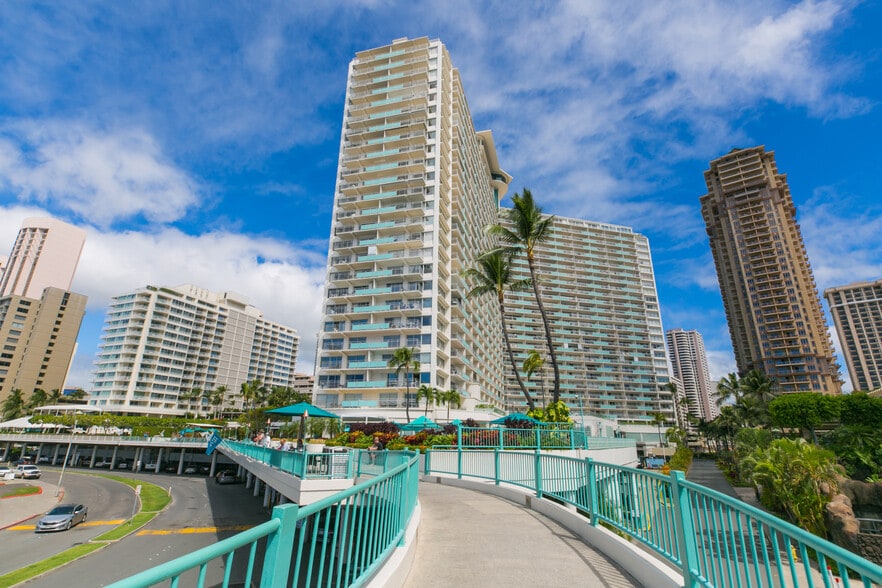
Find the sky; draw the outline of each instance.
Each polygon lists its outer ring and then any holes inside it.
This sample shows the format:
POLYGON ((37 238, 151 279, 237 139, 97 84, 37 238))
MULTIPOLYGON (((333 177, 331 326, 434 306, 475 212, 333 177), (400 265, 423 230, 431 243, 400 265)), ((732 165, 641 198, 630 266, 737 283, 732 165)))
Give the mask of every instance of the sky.
MULTIPOLYGON (((149 285, 173 286, 186 283, 245 295, 269 320, 297 328, 302 339, 297 371, 312 373, 320 314, 348 65, 356 52, 385 45, 400 37, 442 39, 461 75, 476 129, 492 129, 501 165, 513 178, 510 194, 528 187, 546 212, 633 227, 650 240, 664 328, 696 329, 703 335, 714 380, 736 370, 731 343, 699 203, 709 162, 736 147, 762 145, 775 152, 779 171, 787 175, 818 289, 882 277, 882 208, 877 185, 882 162, 882 43, 878 42, 882 0, 780 1, 440 1, 208 2, 79 1, 75 2, 8 2, 0 4, 0 256, 8 253, 24 218, 49 215, 85 228, 88 235, 72 290, 90 297, 68 386, 88 387, 110 298, 149 285)), ((835 346, 840 347, 823 301, 835 346)))

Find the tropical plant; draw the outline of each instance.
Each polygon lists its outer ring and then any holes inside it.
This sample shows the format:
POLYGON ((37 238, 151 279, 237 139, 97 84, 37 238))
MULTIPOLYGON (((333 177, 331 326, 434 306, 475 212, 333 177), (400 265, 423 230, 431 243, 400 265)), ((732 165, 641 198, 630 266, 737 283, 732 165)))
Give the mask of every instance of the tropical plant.
POLYGON ((224 404, 228 387, 223 385, 215 389, 210 395, 209 402, 214 408, 213 415, 214 413, 215 418, 220 418, 221 411, 220 408, 224 404))
POLYGON ((416 397, 417 403, 421 398, 425 398, 425 409, 424 416, 428 417, 428 411, 431 403, 433 405, 438 399, 439 395, 439 391, 435 388, 426 384, 422 384, 417 390, 416 397))
POLYGON ((4 420, 14 419, 23 416, 26 404, 21 389, 15 388, 10 391, 9 396, 3 401, 2 410, 4 420))
POLYGON ((508 222, 514 228, 510 229, 502 224, 491 225, 487 231, 507 245, 510 252, 523 252, 526 256, 534 294, 542 322, 554 375, 552 402, 560 401, 560 373, 549 322, 542 299, 536 269, 536 247, 550 238, 554 221, 554 216, 543 215, 540 207, 536 204, 530 191, 524 188, 521 194, 515 194, 512 198, 513 207, 505 212, 508 222))
MULTIPOLYGON (((543 366, 544 368, 545 360, 537 350, 531 350, 522 364, 526 382, 529 383, 533 375, 537 373, 541 373, 543 366)), ((541 390, 543 405, 545 402, 544 378, 543 380, 541 390)))
POLYGON ((32 410, 39 407, 46 405, 49 397, 45 390, 40 388, 36 388, 32 393, 27 404, 28 410, 32 410))
POLYGON ((441 391, 438 400, 441 404, 447 406, 447 420, 450 421, 450 407, 460 408, 462 404, 462 395, 456 390, 441 391))
POLYGON ((661 387, 670 393, 674 404, 675 412, 675 425, 678 427, 685 427, 685 419, 682 419, 680 402, 681 398, 681 394, 678 389, 675 381, 669 381, 661 387))
POLYGON ((785 394, 774 399, 767 405, 771 424, 780 427, 800 430, 804 436, 812 440, 814 444, 818 444, 816 429, 820 424, 839 421, 841 404, 839 397, 809 392, 801 393, 785 394))
POLYGON ((849 478, 865 481, 877 477, 882 470, 882 429, 872 424, 850 424, 840 426, 822 437, 821 442, 824 447, 834 452, 849 478))
POLYGON ((196 387, 188 391, 183 392, 178 395, 178 401, 184 403, 188 412, 189 412, 191 405, 192 401, 201 398, 202 392, 200 388, 196 387))
POLYGON ((477 261, 479 267, 466 269, 462 275, 473 280, 478 284, 467 293, 467 299, 487 294, 492 294, 496 296, 501 321, 504 344, 517 382, 524 396, 530 410, 535 409, 535 404, 521 377, 510 342, 507 325, 505 318, 505 291, 519 291, 527 289, 531 283, 530 279, 515 280, 513 275, 510 254, 500 250, 496 250, 483 254, 477 261))
POLYGON ((835 456, 832 452, 818 448, 801 439, 785 439, 773 440, 767 449, 758 448, 743 460, 751 473, 751 479, 761 490, 760 499, 767 508, 785 516, 789 521, 821 537, 827 537, 824 517, 825 505, 838 488, 837 479, 839 472, 835 456))
POLYGON ((404 371, 406 390, 405 403, 406 419, 409 424, 410 420, 409 408, 411 400, 410 395, 411 374, 415 375, 419 373, 420 363, 417 359, 418 355, 412 348, 402 347, 395 350, 392 357, 388 362, 388 367, 395 370, 396 375, 400 375, 404 371))
POLYGON ((240 393, 243 399, 245 407, 251 410, 253 410, 257 404, 262 403, 266 396, 266 392, 261 381, 258 379, 254 379, 254 380, 243 382, 240 387, 240 393))
POLYGON ((865 392, 856 392, 840 397, 841 406, 840 415, 842 425, 862 424, 866 424, 877 427, 882 427, 882 398, 868 396, 865 392))
POLYGON ((652 419, 651 423, 657 426, 660 446, 663 444, 663 438, 661 430, 662 425, 666 423, 667 419, 664 414, 657 412, 652 414, 652 419))

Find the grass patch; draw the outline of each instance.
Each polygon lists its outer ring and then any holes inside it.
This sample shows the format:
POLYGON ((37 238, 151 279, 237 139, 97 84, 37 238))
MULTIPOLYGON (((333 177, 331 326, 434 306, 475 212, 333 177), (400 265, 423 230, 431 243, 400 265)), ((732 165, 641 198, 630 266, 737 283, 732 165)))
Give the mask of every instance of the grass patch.
POLYGON ((27 485, 23 486, 16 486, 5 488, 0 488, 0 498, 4 498, 33 495, 41 493, 41 488, 37 486, 27 485))
POLYGON ((91 540, 98 542, 116 541, 138 530, 152 520, 159 513, 153 512, 148 513, 144 512, 136 515, 128 521, 119 525, 115 528, 91 540))
POLYGON ((171 502, 171 498, 167 490, 159 486, 150 483, 119 476, 98 474, 102 477, 122 483, 134 488, 139 485, 141 486, 141 492, 140 496, 141 504, 141 512, 158 512, 162 510, 171 502))
POLYGON ((62 552, 47 558, 40 562, 35 563, 10 573, 0 576, 0 588, 6 588, 23 582, 81 557, 102 548, 105 545, 98 543, 88 543, 75 546, 62 552))

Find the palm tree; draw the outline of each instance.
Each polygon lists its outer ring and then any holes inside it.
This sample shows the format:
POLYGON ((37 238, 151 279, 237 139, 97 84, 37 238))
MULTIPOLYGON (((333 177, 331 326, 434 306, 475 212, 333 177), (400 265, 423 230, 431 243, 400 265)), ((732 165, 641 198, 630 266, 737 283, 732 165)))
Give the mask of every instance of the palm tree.
POLYGON ((462 404, 462 397, 458 390, 448 390, 440 393, 438 399, 441 404, 447 404, 447 420, 450 421, 450 407, 460 408, 462 404))
POLYGON ((48 400, 48 395, 44 390, 40 388, 36 388, 32 393, 27 405, 28 410, 32 410, 39 407, 47 404, 48 400))
POLYGON ((740 380, 735 373, 731 373, 724 377, 718 382, 716 403, 719 408, 727 404, 733 404, 743 396, 740 380))
POLYGON ((8 397, 3 401, 2 410, 4 420, 14 419, 23 416, 25 405, 25 401, 21 390, 17 388, 13 388, 8 397))
POLYGON ((661 427, 666 421, 666 417, 661 413, 657 412, 652 415, 652 424, 655 424, 657 426, 659 438, 659 446, 662 446, 662 438, 661 427))
POLYGON ((510 343, 505 317, 505 290, 516 291, 524 290, 529 287, 531 280, 514 280, 510 260, 511 254, 501 250, 494 250, 483 255, 477 259, 478 268, 471 268, 464 271, 463 276, 474 280, 478 284, 468 292, 467 298, 492 293, 496 295, 501 321, 505 347, 517 381, 531 411, 535 409, 535 404, 521 377, 510 343))
POLYGON ((222 385, 215 389, 211 394, 209 401, 212 406, 214 406, 214 410, 215 418, 220 418, 220 407, 224 402, 226 397, 226 393, 228 389, 227 386, 222 385))
POLYGON ((555 216, 543 216, 541 208, 534 202, 531 192, 525 188, 520 195, 516 194, 512 197, 513 207, 507 211, 507 219, 514 228, 510 229, 500 224, 489 226, 489 232, 506 244, 514 251, 523 251, 526 255, 534 294, 544 329, 548 348, 554 374, 553 394, 552 403, 560 400, 560 372, 554 347, 549 323, 540 292, 540 284, 536 274, 535 259, 535 247, 550 238, 555 216))
POLYGON ((416 395, 417 403, 421 397, 426 399, 424 416, 427 416, 430 403, 433 404, 438 400, 439 395, 439 391, 435 388, 425 384, 423 384, 418 388, 416 395))
MULTIPOLYGON (((545 361, 537 350, 531 350, 522 365, 525 374, 525 378, 528 384, 531 378, 535 373, 540 372, 544 366, 545 361)), ((542 403, 545 404, 544 377, 541 390, 542 394, 542 403)))
POLYGON ((411 374, 415 375, 419 372, 420 366, 416 352, 410 348, 403 347, 395 350, 392 357, 388 362, 388 367, 395 370, 397 376, 403 371, 405 375, 406 392, 405 401, 406 417, 408 424, 410 421, 409 409, 410 401, 410 392, 411 374))
POLYGON ((188 413, 190 410, 192 401, 202 397, 202 390, 198 387, 194 387, 188 392, 181 393, 178 398, 180 402, 181 401, 186 403, 186 409, 188 413))
POLYGON ((679 401, 681 396, 675 382, 673 381, 669 381, 661 387, 671 393, 675 409, 675 423, 677 427, 681 427, 681 414, 680 403, 679 401))
POLYGON ((262 391, 263 387, 262 382, 258 379, 253 379, 255 380, 243 382, 240 388, 240 394, 242 395, 244 404, 248 407, 248 410, 252 410, 262 397, 262 391))
POLYGON ((50 404, 57 404, 62 401, 63 393, 58 389, 53 389, 50 394, 48 400, 50 404))

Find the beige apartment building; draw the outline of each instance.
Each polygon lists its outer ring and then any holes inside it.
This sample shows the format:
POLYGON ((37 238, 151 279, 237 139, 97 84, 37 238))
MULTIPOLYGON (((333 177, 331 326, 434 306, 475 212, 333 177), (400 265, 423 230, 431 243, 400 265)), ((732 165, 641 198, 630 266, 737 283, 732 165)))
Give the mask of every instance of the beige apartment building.
POLYGON ((872 282, 862 282, 826 289, 824 295, 829 305, 853 387, 857 391, 873 391, 882 388, 882 279, 872 282))
POLYGON ((773 152, 758 147, 736 149, 711 162, 705 176, 708 192, 700 200, 732 340, 737 367, 740 375, 757 368, 776 381, 780 392, 814 392, 837 395, 841 390, 841 383, 831 341, 823 315, 819 296, 796 218, 796 210, 785 175, 778 172, 773 152))
POLYGON ((0 402, 13 390, 20 389, 26 400, 36 388, 49 392, 63 389, 76 347, 76 342, 86 305, 87 297, 69 291, 85 239, 85 231, 62 222, 47 218, 30 218, 25 220, 0 275, 0 402))

